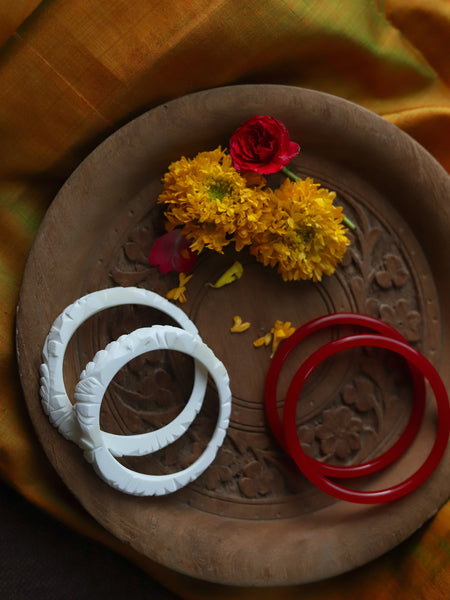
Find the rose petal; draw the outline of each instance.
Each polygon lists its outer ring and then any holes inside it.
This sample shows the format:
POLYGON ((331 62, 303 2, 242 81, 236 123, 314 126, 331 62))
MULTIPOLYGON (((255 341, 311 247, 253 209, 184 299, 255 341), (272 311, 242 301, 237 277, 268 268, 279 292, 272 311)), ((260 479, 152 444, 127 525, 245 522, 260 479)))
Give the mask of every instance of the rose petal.
POLYGON ((183 236, 179 230, 176 229, 163 235, 156 239, 149 254, 149 263, 159 268, 160 272, 164 274, 172 270, 179 272, 186 273, 190 271, 196 262, 197 254, 190 250, 188 241, 184 235, 183 236))

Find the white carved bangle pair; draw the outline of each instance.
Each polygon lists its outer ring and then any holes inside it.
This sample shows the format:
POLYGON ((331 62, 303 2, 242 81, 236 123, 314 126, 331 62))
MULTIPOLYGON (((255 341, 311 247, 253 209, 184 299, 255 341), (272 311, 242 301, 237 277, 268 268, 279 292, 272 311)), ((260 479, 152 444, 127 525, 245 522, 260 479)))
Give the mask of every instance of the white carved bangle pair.
POLYGON ((158 294, 138 288, 118 288, 103 290, 86 295, 65 309, 55 321, 44 344, 40 394, 43 407, 51 422, 64 437, 78 444, 84 451, 85 458, 92 463, 98 475, 111 486, 125 493, 136 495, 161 495, 173 492, 191 482, 204 472, 214 459, 224 439, 231 412, 231 395, 228 375, 224 366, 201 339, 195 326, 185 313, 158 294), (157 430, 142 434, 122 436, 102 431, 100 427, 100 408, 105 391, 115 375, 128 361, 147 352, 160 349, 175 350, 190 355, 195 359, 195 378, 190 398, 183 409, 172 422, 157 430), (75 405, 70 402, 64 385, 63 368, 65 351, 73 334, 84 321, 104 309, 125 304, 134 304, 152 307, 170 316, 180 327, 158 325, 138 329, 108 344, 104 350, 100 350, 82 372, 74 393, 75 405), (117 461, 116 457, 149 454, 167 446, 185 433, 201 409, 209 372, 216 386, 220 403, 219 414, 214 432, 203 454, 187 468, 176 473, 165 475, 147 475, 130 470, 117 461))

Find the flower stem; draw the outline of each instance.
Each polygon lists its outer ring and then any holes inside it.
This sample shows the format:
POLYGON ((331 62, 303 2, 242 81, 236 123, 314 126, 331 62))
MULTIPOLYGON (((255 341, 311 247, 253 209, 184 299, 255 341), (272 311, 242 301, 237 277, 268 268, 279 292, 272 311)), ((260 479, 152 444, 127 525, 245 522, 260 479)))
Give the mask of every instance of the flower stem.
POLYGON ((350 229, 354 231, 356 230, 356 226, 351 220, 344 216, 343 221, 344 224, 350 229))
MULTIPOLYGON (((298 181, 300 178, 289 169, 285 167, 281 169, 281 172, 294 181, 298 181)), ((350 229, 354 231, 356 230, 356 226, 355 225, 351 220, 344 216, 343 221, 344 224, 350 229)))
POLYGON ((283 173, 288 177, 294 181, 298 181, 300 178, 296 175, 289 169, 287 167, 283 167, 281 171, 283 173))

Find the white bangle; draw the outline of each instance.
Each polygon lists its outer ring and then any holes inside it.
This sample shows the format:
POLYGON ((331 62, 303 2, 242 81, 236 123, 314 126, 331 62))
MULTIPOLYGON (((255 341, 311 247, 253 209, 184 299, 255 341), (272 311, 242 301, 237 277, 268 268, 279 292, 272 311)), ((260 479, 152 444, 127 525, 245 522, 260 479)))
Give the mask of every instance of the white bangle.
POLYGON ((228 375, 224 366, 215 356, 212 351, 198 336, 176 327, 156 325, 152 327, 138 329, 109 344, 104 350, 98 352, 82 373, 75 391, 75 410, 82 433, 80 440, 81 446, 85 451, 85 458, 92 463, 96 472, 103 480, 116 489, 129 494, 145 496, 162 495, 173 492, 192 481, 202 474, 215 458, 218 449, 224 439, 229 422, 231 410, 231 394, 228 375), (103 396, 110 382, 119 369, 130 360, 146 352, 162 349, 180 351, 193 357, 207 368, 217 388, 220 404, 218 419, 212 436, 203 454, 186 469, 172 474, 158 475, 143 474, 131 470, 119 463, 105 444, 100 427, 100 409, 103 396))
MULTIPOLYGON (((65 438, 79 444, 79 428, 72 403, 68 397, 64 383, 63 370, 64 357, 68 343, 79 326, 90 317, 104 309, 127 304, 145 305, 157 309, 171 317, 184 329, 193 335, 198 334, 197 328, 183 311, 158 294, 144 289, 132 287, 115 287, 94 292, 86 295, 67 307, 57 318, 51 328, 43 347, 43 362, 40 369, 41 377, 40 394, 43 408, 50 421, 65 438)), ((202 405, 206 389, 207 379, 207 371, 201 363, 196 362, 194 383, 191 395, 186 405, 173 421, 157 430, 141 434, 124 436, 101 432, 104 444, 118 457, 123 452, 130 456, 145 454, 166 446, 184 433, 198 413, 202 405)))

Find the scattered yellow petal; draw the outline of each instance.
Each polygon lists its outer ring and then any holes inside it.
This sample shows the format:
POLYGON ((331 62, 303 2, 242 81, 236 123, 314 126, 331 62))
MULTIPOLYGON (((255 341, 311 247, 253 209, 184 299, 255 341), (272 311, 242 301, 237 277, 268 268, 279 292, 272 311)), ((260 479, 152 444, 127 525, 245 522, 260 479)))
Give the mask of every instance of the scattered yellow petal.
POLYGON ((230 331, 234 333, 238 333, 246 331, 250 326, 250 322, 243 322, 241 317, 237 315, 233 317, 234 324, 233 325, 230 329, 230 331))
POLYGON ((187 282, 191 279, 192 275, 187 275, 183 273, 179 273, 179 283, 178 287, 172 289, 167 292, 166 297, 168 299, 177 301, 184 304, 187 300, 185 295, 186 287, 187 282))
POLYGON ((285 339, 291 336, 295 332, 295 328, 291 326, 291 322, 283 322, 277 319, 272 330, 273 335, 272 346, 272 352, 271 356, 274 355, 280 343, 285 339))
POLYGON ((215 284, 208 283, 209 286, 215 288, 219 288, 229 284, 242 277, 243 273, 243 265, 237 261, 226 271, 221 276, 216 282, 215 284))
POLYGON ((253 342, 254 347, 268 346, 270 343, 272 339, 272 333, 270 332, 259 338, 253 342))

